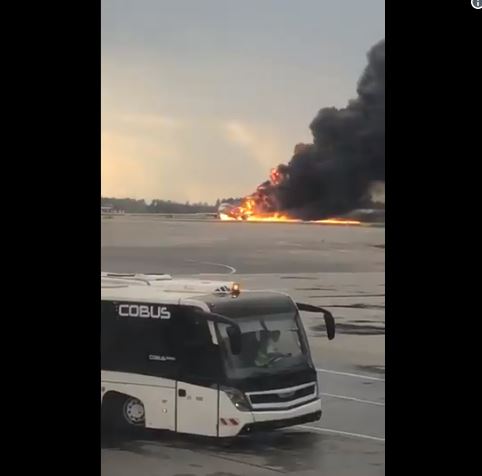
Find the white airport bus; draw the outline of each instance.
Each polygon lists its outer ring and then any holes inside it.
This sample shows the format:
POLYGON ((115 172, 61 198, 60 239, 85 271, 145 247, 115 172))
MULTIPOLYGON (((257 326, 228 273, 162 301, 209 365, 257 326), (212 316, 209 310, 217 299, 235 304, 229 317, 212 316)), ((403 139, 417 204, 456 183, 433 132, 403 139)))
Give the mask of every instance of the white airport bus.
POLYGON ((328 339, 333 339, 335 332, 334 319, 328 311, 318 307, 294 302, 288 295, 275 292, 241 291, 237 283, 179 279, 164 275, 101 273, 101 392, 102 424, 118 430, 137 426, 215 437, 231 437, 259 430, 274 429, 319 420, 321 412, 316 370, 312 361, 306 335, 299 314, 300 310, 321 313, 324 317, 328 339))

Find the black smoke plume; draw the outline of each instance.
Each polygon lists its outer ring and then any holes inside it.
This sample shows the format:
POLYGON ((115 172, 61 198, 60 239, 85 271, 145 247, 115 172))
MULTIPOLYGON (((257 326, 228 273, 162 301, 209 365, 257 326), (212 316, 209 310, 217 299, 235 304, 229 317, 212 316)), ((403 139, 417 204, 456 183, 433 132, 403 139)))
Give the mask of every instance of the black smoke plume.
POLYGON ((345 108, 339 109, 333 107, 321 109, 310 125, 314 140, 312 144, 300 144, 296 147, 293 157, 287 165, 282 164, 272 171, 271 178, 259 186, 257 190, 251 197, 256 202, 256 212, 282 212, 294 217, 307 220, 320 219, 341 215, 366 204, 372 183, 385 180, 385 39, 371 48, 368 54, 368 65, 359 80, 357 88, 358 98, 351 100, 345 108))

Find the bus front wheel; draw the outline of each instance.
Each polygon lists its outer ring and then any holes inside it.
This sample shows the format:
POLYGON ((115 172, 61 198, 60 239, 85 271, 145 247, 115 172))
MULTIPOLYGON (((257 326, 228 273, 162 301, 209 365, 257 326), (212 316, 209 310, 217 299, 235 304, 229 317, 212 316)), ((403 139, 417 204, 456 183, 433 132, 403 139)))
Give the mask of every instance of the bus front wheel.
POLYGON ((104 396, 102 407, 102 423, 104 428, 115 430, 128 430, 145 426, 145 408, 141 401, 136 398, 130 396, 117 393, 112 393, 104 396))

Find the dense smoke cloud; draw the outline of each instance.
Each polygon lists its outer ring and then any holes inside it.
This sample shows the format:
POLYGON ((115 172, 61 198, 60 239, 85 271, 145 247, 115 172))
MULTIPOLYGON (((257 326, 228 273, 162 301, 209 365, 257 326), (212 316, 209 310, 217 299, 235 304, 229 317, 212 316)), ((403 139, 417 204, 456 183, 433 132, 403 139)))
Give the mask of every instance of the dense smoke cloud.
POLYGON ((256 210, 261 213, 272 212, 286 213, 293 217, 309 220, 320 219, 345 213, 357 208, 369 200, 373 183, 385 181, 385 42, 383 39, 368 52, 368 64, 359 81, 357 89, 358 97, 350 101, 345 108, 339 109, 333 107, 321 109, 310 125, 314 140, 312 144, 298 144, 291 160, 287 165, 281 164, 273 171, 269 180, 260 185, 255 193, 251 197, 256 202, 256 210))

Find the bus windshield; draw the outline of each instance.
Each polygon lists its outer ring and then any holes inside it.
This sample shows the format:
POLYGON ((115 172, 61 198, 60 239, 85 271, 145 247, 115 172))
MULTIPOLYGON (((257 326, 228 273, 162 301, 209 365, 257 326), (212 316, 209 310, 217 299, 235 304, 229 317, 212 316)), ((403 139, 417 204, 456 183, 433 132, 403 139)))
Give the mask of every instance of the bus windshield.
POLYGON ((231 352, 227 330, 228 325, 219 323, 218 328, 222 346, 225 356, 225 365, 228 378, 235 379, 240 379, 270 374, 295 367, 306 366, 308 362, 308 351, 303 332, 301 332, 295 310, 291 312, 241 317, 236 319, 241 329, 241 354, 235 355, 231 352))

